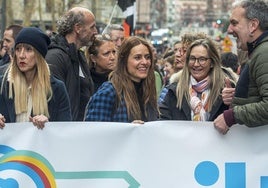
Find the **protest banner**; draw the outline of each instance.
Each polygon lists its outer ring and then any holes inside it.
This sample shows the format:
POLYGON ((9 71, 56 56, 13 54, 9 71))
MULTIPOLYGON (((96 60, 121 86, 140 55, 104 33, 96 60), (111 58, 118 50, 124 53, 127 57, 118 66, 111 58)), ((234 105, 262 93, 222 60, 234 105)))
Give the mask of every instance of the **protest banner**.
POLYGON ((268 188, 268 144, 267 140, 268 126, 248 128, 243 125, 236 125, 231 128, 227 135, 221 135, 214 128, 212 122, 156 121, 140 125, 124 123, 88 122, 48 122, 43 130, 39 130, 30 123, 9 123, 0 133, 0 188, 72 188, 76 187, 81 188, 89 187, 100 188, 201 188, 207 187, 212 188, 268 188))

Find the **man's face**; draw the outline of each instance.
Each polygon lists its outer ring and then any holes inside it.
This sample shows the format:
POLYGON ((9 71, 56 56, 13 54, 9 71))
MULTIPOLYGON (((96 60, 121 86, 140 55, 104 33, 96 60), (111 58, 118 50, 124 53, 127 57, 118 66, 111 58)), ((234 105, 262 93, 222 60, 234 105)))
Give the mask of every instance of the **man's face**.
POLYGON ((79 39, 81 44, 81 48, 82 46, 86 46, 88 45, 94 40, 94 36, 97 34, 98 34, 96 26, 95 17, 90 13, 86 13, 85 18, 85 24, 81 25, 81 29, 82 28, 79 33, 79 39))
POLYGON ((238 48, 246 51, 247 49, 247 42, 251 42, 252 38, 250 36, 250 30, 251 32, 250 24, 250 20, 245 17, 245 9, 241 7, 237 7, 233 9, 230 18, 230 24, 227 31, 230 34, 237 38, 237 46, 238 48))
POLYGON ((10 56, 13 46, 14 48, 15 41, 13 37, 13 31, 11 30, 5 30, 3 38, 3 47, 10 56))
POLYGON ((116 46, 116 48, 119 48, 121 46, 124 39, 124 31, 118 30, 112 30, 110 34, 111 38, 116 46))

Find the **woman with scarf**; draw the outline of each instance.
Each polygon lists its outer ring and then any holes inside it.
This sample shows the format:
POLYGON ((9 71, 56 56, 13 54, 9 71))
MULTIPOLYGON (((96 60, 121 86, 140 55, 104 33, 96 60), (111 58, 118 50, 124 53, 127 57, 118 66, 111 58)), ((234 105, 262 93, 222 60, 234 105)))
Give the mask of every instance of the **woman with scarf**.
POLYGON ((207 38, 204 39, 200 39, 193 42, 188 49, 186 55, 186 64, 180 73, 178 82, 171 84, 168 88, 168 92, 163 101, 159 104, 160 112, 160 119, 165 120, 181 120, 204 121, 212 121, 225 110, 230 107, 224 103, 221 94, 223 89, 230 80, 234 88, 237 78, 231 69, 221 67, 220 60, 220 55, 216 45, 211 39, 207 38))

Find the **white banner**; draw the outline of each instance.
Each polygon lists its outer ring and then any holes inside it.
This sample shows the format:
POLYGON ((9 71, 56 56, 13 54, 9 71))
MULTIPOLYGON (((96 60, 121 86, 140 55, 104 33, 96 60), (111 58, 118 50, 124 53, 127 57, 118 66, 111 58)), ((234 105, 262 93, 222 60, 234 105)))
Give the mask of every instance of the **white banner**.
POLYGON ((253 128, 248 128, 243 125, 236 125, 231 128, 227 135, 221 135, 214 128, 212 122, 161 121, 146 123, 142 125, 138 125, 122 123, 86 122, 65 122, 55 123, 49 122, 43 130, 39 130, 30 123, 6 124, 5 128, 0 131, 0 188, 123 188, 202 188, 206 187, 213 188, 268 188, 268 144, 267 140, 268 126, 253 128))

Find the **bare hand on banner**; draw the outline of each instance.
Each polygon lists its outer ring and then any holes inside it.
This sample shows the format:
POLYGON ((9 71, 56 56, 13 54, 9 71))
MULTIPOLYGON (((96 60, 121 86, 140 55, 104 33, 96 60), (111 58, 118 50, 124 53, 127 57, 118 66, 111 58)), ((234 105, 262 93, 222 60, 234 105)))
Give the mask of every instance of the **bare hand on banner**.
POLYGON ((5 125, 5 121, 6 121, 4 116, 1 114, 0 115, 0 128, 3 129, 5 125))
POLYGON ((37 126, 38 129, 43 129, 45 125, 46 122, 48 122, 48 118, 42 114, 41 115, 37 115, 33 117, 29 117, 30 122, 31 122, 35 125, 33 126, 37 126))

